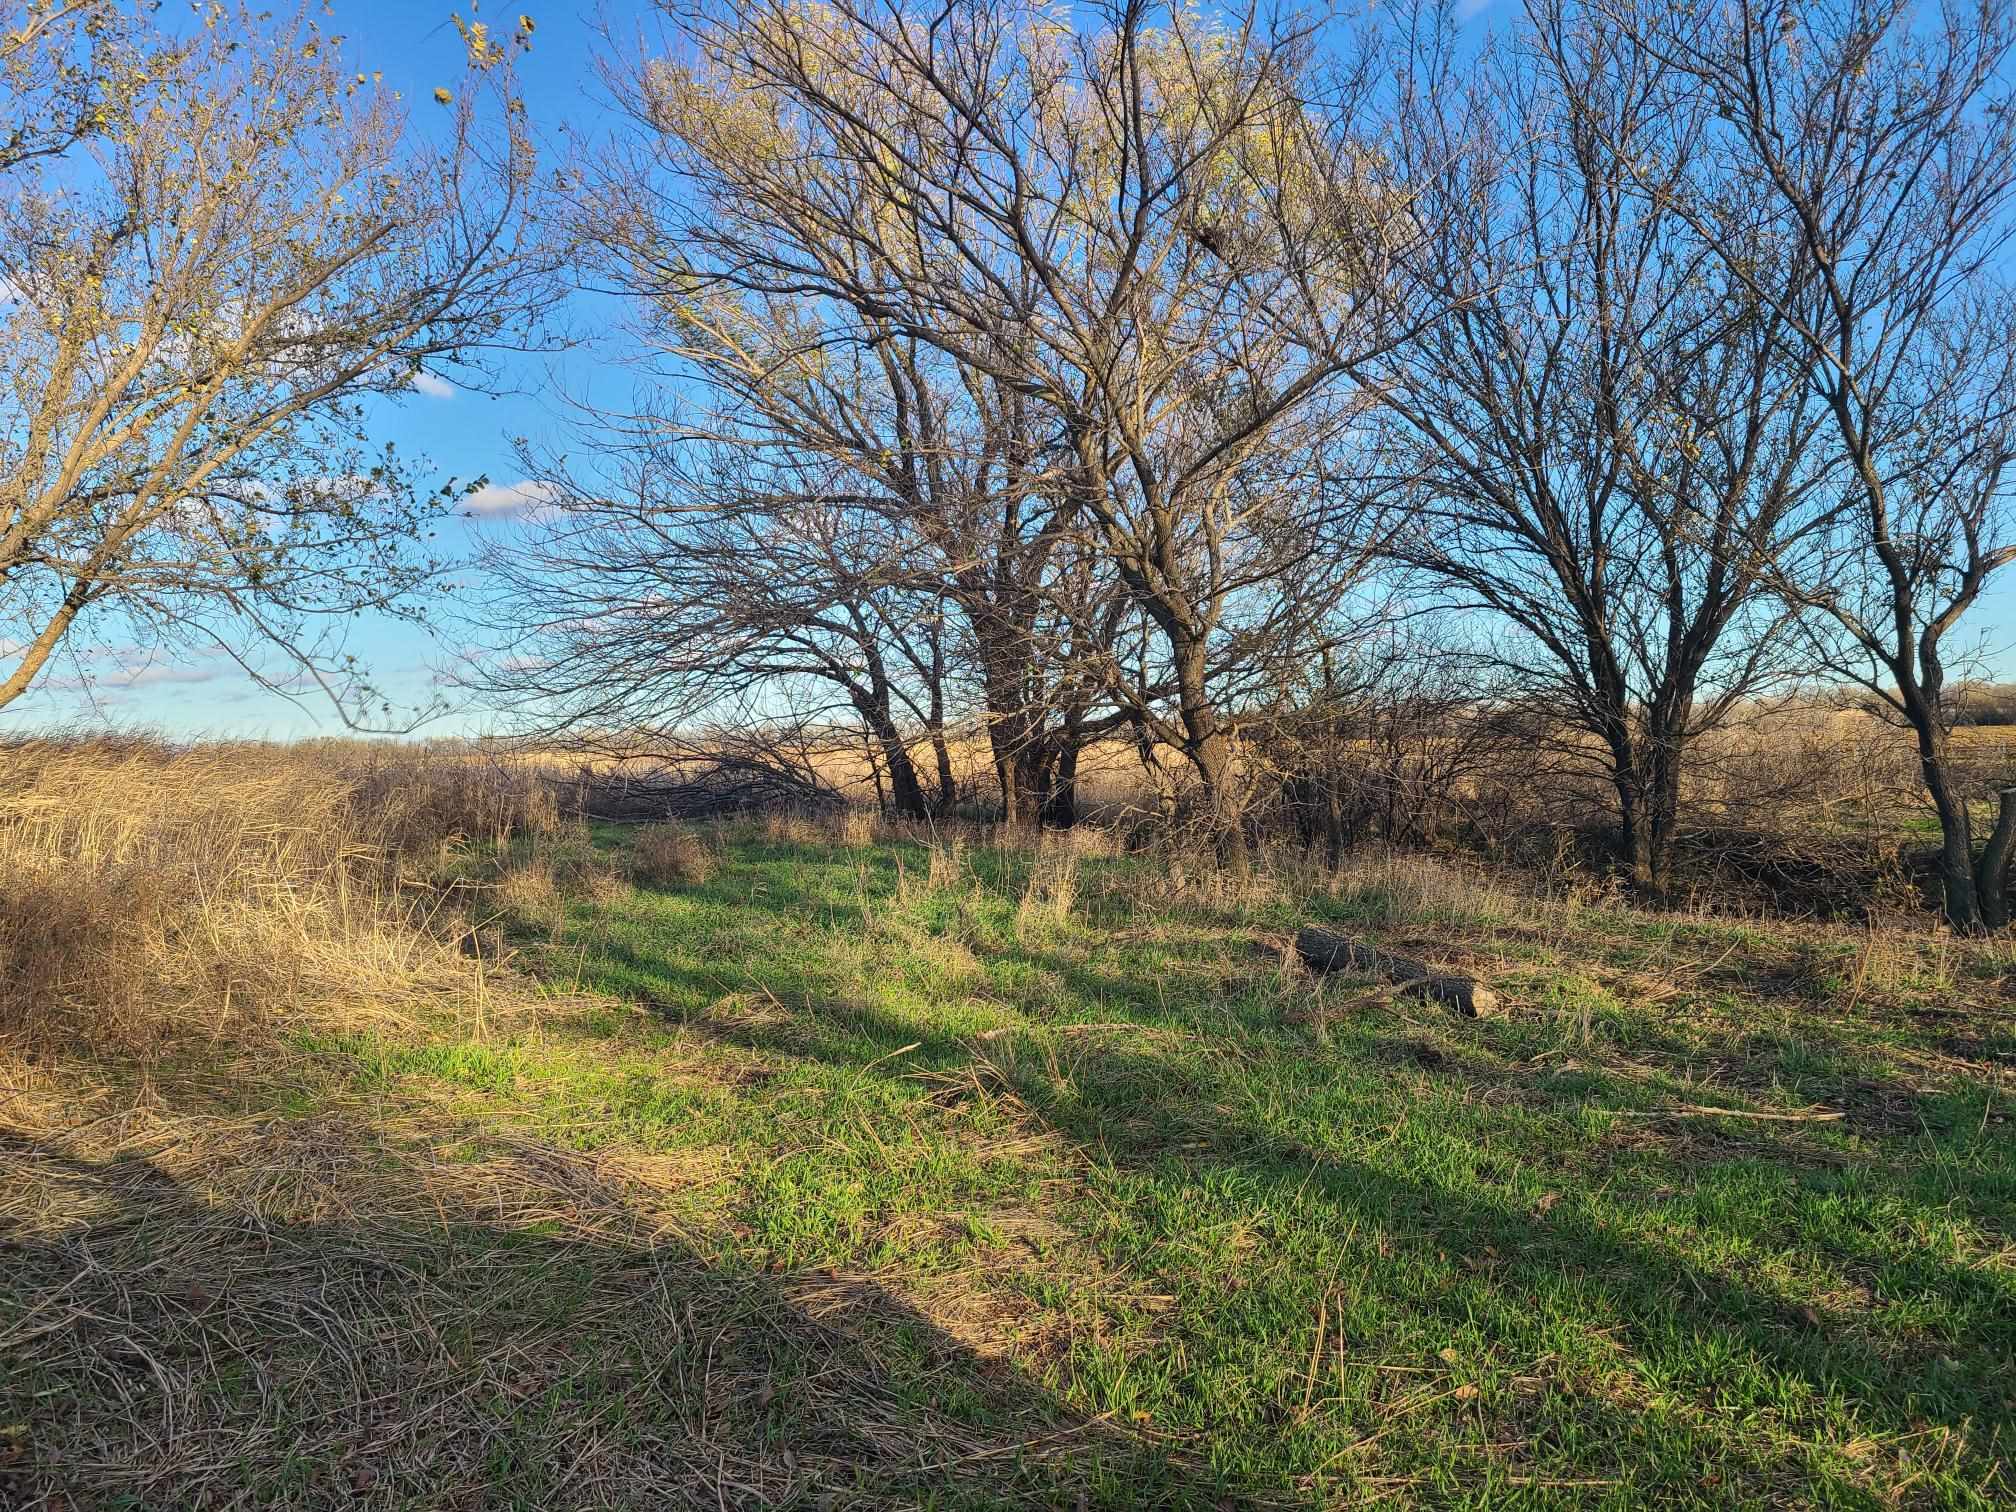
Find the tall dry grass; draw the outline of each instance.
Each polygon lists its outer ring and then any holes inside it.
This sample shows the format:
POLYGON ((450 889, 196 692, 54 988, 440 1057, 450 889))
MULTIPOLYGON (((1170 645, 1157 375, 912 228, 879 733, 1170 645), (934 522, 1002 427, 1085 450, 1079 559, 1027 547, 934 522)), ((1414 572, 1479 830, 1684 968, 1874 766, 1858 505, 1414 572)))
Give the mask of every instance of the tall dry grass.
POLYGON ((0 1043, 18 1050, 148 1049, 189 1033, 217 1035, 259 1024, 399 1020, 425 1001, 482 993, 484 963, 464 957, 443 900, 426 880, 455 846, 558 825, 551 791, 528 771, 454 751, 330 742, 288 746, 242 743, 180 747, 138 737, 22 740, 0 747, 0 1043))

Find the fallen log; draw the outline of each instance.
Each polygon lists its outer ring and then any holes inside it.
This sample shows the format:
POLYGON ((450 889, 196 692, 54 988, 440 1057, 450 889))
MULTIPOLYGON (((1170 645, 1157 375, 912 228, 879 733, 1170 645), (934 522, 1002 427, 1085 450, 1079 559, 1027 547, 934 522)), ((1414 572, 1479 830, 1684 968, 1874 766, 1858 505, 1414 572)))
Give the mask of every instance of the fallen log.
POLYGON ((1469 976, 1437 970, 1426 963, 1379 949, 1374 945, 1340 933, 1312 926, 1301 929, 1296 938, 1297 953, 1313 969, 1324 972, 1349 970, 1384 977, 1399 984, 1401 994, 1428 996, 1444 1003, 1469 1017, 1489 1016, 1499 1011, 1499 999, 1489 987, 1469 976))

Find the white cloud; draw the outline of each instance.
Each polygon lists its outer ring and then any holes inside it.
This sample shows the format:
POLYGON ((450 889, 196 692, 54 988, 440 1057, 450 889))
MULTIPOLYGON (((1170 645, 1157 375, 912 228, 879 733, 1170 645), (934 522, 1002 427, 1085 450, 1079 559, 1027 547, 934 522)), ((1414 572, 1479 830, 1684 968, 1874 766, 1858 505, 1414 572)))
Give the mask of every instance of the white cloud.
POLYGON ((427 397, 437 399, 451 399, 457 392, 455 386, 444 379, 424 369, 415 369, 409 380, 409 386, 415 391, 427 397))
POLYGON ((47 678, 40 685, 49 691, 87 691, 109 695, 154 686, 207 684, 232 676, 238 664, 219 648, 191 649, 178 656, 166 649, 130 644, 83 648, 75 653, 76 674, 47 678))
POLYGON ((50 690, 70 692, 91 691, 108 694, 153 686, 207 684, 215 681, 224 675, 225 669, 217 666, 183 666, 152 664, 147 666, 119 668, 108 672, 47 678, 41 685, 50 690))
POLYGON ((197 684, 211 682, 223 675, 224 669, 218 666, 191 666, 151 665, 135 669, 124 670, 110 674, 99 680, 102 686, 130 688, 161 684, 197 684))
POLYGON ((557 484, 538 480, 520 480, 513 483, 488 483, 463 500, 463 507, 469 515, 486 518, 528 517, 550 510, 563 495, 557 484))

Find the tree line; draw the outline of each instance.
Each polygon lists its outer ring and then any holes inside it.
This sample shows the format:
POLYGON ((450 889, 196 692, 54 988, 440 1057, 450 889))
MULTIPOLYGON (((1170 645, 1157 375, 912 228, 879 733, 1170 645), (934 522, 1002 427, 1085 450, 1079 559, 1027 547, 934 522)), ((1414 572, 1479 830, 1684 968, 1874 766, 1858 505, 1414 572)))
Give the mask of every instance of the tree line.
MULTIPOLYGON (((983 731, 1005 821, 1070 823, 1080 754, 1115 740, 1181 764, 1190 813, 1236 867, 1260 784, 1308 780, 1403 646, 1431 645, 1600 752, 1632 883, 1653 896, 1670 888, 1690 749, 1762 693, 1813 677, 1854 686, 1910 730, 1941 835, 1938 871, 1955 928, 2005 925, 2016 804, 1983 836, 1950 739, 1964 618, 2016 554, 2007 508, 2016 335, 2005 270, 2016 162, 2009 5, 1536 0, 1487 36, 1433 7, 1357 16, 1161 5, 660 0, 655 36, 608 39, 604 79, 622 124, 535 183, 516 133, 438 148, 425 211, 388 218, 434 237, 403 252, 402 303, 325 370, 332 400, 503 338, 518 278, 535 312, 552 276, 619 301, 633 400, 582 406, 565 440, 525 448, 548 507, 491 549, 470 611, 494 653, 471 680, 547 736, 814 722, 858 729, 904 814, 950 806, 958 732, 983 731)), ((8 328, 38 362, 16 381, 0 462, 17 524, 0 535, 0 592, 48 605, 145 581, 123 543, 97 568, 80 549, 142 473, 52 466, 31 421, 73 316, 33 302, 8 328)), ((242 461, 236 511, 286 509, 289 525, 206 542, 206 586, 252 562, 262 578, 223 592, 305 613, 328 606, 269 589, 273 576, 378 593, 391 581, 303 517, 411 538, 382 481, 305 502, 242 461)), ((79 143, 106 160, 92 111, 134 109, 60 60, 90 46, 75 18, 114 7, 15 4, 0 63, 20 79, 1 172, 32 175, 79 143)), ((236 395, 351 326, 321 317, 270 325, 281 336, 214 385, 236 395)), ((155 540, 194 530, 187 461, 171 484, 150 484, 155 540)), ((23 290, 85 288, 29 239, 4 271, 23 290)), ((49 239, 78 267, 105 228, 166 212, 129 193, 108 221, 49 239)), ((157 343, 156 365, 213 348, 245 304, 238 294, 209 307, 203 341, 157 343)), ((119 455, 160 456, 172 413, 150 400, 119 455)), ((465 24, 477 78, 507 77, 511 43, 465 24)), ((65 411, 112 368, 71 362, 65 411)), ((206 410, 194 451, 238 423, 206 410)), ((101 319, 92 340, 117 346, 133 326, 101 319)), ((378 268, 374 241, 338 269, 378 268)))

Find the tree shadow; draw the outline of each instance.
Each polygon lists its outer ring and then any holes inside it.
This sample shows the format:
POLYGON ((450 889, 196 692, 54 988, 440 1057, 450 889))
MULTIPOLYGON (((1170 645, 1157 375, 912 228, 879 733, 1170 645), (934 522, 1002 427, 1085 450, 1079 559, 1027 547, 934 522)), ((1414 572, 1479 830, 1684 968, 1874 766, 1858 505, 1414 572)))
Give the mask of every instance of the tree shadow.
MULTIPOLYGON (((1770 1241, 1769 1218, 1702 1225, 1728 1260, 1703 1264, 1641 1234, 1660 1228, 1659 1199, 1613 1190, 1600 1208, 1570 1188, 1539 1211, 1518 1196, 1517 1171, 1481 1159, 1462 1183, 1428 1178, 1295 1139, 1224 1112, 1246 1096, 1194 1061, 1179 1071, 1168 1058, 1118 1038, 1104 1043, 1064 1088, 1018 1065, 1018 1095, 1053 1126, 1121 1168, 1196 1188, 1232 1182, 1248 1205, 1321 1213, 1326 1231, 1378 1233, 1386 1273, 1430 1276, 1435 1293, 1408 1304, 1427 1333, 1459 1334, 1487 1317, 1508 1336, 1539 1298, 1559 1299, 1608 1330, 1639 1373, 1681 1402, 1822 1419, 1830 1402, 1852 1403, 1866 1428, 1905 1438, 1946 1429, 1971 1443, 1975 1469, 1992 1472, 2016 1445, 2005 1394, 2016 1360, 2016 1294, 1995 1271, 1925 1249, 1905 1257, 1882 1254, 1869 1239, 1837 1239, 1831 1255, 1850 1300, 1823 1314, 1775 1279, 1751 1241, 1770 1241), (1913 1343, 1878 1339, 1866 1325, 1881 1288, 1893 1304, 1922 1307, 1932 1322, 1913 1343)), ((1785 1163, 1771 1181, 1806 1184, 1826 1196, 1863 1189, 1875 1203, 1913 1199, 1901 1182, 1873 1167, 1850 1171, 1785 1163)), ((1601 1412, 1624 1441, 1637 1436, 1638 1422, 1601 1412)), ((1707 1161, 1754 1162, 1754 1145, 1736 1155, 1705 1151, 1707 1161)), ((1773 1473, 1753 1465, 1760 1494, 1773 1473)))
MULTIPOLYGON (((1935 1434, 1975 1484, 2005 1487, 2016 1431, 2007 1412, 2007 1384, 2016 1370, 2016 1294, 1996 1269, 1925 1248, 1900 1257, 1845 1219, 1824 1240, 1800 1239, 1812 1258, 1839 1268, 1838 1301, 1818 1309, 1770 1265, 1770 1218, 1738 1212, 1692 1217, 1695 1254, 1656 1237, 1667 1224, 1657 1194, 1621 1188, 1586 1203, 1559 1171, 1547 1175, 1565 1188, 1536 1210, 1516 1168, 1455 1183, 1292 1138, 1241 1112, 1255 1091, 1236 1061, 1165 1033, 1172 1014, 1140 989, 1072 963, 1073 990, 1155 1021, 1083 1040, 1062 1076, 1055 1057, 1013 1054, 1016 1032, 983 1043, 919 1027, 872 1007, 811 1005, 754 1024, 690 1019, 689 1028, 762 1053, 798 1055, 894 1081, 924 1070, 978 1067, 997 1085, 1111 1182, 1104 1199, 1176 1211, 1232 1190, 1242 1210, 1293 1214, 1326 1235, 1349 1236, 1335 1256, 1375 1276, 1423 1278, 1417 1290, 1394 1301, 1412 1337, 1487 1335, 1494 1351, 1549 1356, 1549 1333, 1571 1319, 1606 1337, 1621 1373, 1638 1383, 1606 1400, 1586 1389, 1440 1406, 1488 1422, 1500 1442, 1518 1438, 1527 1467, 1572 1479, 1596 1458, 1638 1497, 1735 1502, 1783 1497, 1789 1484, 1810 1490, 1845 1424, 1870 1440, 1908 1445, 1935 1434), (1709 1425, 1745 1413, 1780 1426, 1743 1442, 1709 1425), (921 1043, 899 1063, 876 1065, 860 1046, 921 1043), (1712 1483, 1700 1480, 1703 1455, 1715 1460, 1712 1483), (1877 1322, 1879 1302, 1902 1322, 1877 1322)), ((1669 1165, 1680 1181, 1717 1164, 1770 1166, 1769 1181, 1852 1206, 1925 1205, 1912 1186, 1915 1149, 1857 1163, 1803 1161, 1774 1134, 1718 1147, 1713 1129, 1632 1124, 1624 1128, 1679 1140, 1669 1165)), ((1174 1242, 1115 1258, 1161 1276, 1163 1290, 1183 1292, 1187 1262, 1174 1242)), ((1559 1110, 1631 1106, 1618 1089, 1584 1079, 1560 1088, 1559 1110)), ((1395 1070, 1491 1090, 1502 1080, 1454 1058, 1395 1070)), ((1291 1276, 1263 1313, 1315 1309, 1310 1277, 1291 1276)), ((2006 1209, 1950 1192, 1991 1233, 2009 1231, 2006 1209)), ((1218 1341, 1180 1332, 1156 1347, 1208 1358, 1218 1341)), ((1296 1432, 1293 1415, 1262 1415, 1261 1431, 1296 1432)), ((1216 1433, 1252 1433, 1254 1421, 1195 1424, 1216 1433)), ((1857 1472, 1835 1465, 1836 1491, 1857 1472)))
POLYGON ((876 1276, 769 1272, 710 1259, 705 1242, 656 1225, 650 1194, 677 1172, 527 1144, 416 1144, 344 1116, 166 1125, 111 1147, 78 1138, 0 1131, 0 1477, 0 1506, 31 1508, 290 1506, 371 1508, 1225 1506, 1213 1478, 1110 1421, 1074 1411, 1026 1378, 1002 1349, 954 1336, 876 1276))

